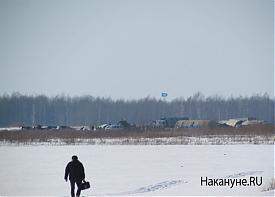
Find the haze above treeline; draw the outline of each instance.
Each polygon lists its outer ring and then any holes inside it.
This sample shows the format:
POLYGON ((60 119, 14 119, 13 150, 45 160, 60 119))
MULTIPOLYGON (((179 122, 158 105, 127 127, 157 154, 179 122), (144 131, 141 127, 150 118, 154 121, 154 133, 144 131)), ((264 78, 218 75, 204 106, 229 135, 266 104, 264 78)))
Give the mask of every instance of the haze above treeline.
POLYGON ((232 118, 237 118, 252 117, 273 123, 274 119, 274 99, 267 94, 257 94, 250 96, 228 97, 223 97, 218 95, 210 96, 205 96, 199 92, 186 98, 177 98, 170 101, 165 100, 165 97, 161 98, 146 97, 141 99, 126 100, 124 99, 115 99, 100 97, 96 97, 89 95, 70 97, 72 96, 59 95, 54 97, 50 97, 43 95, 23 95, 19 93, 7 94, 0 95, 0 126, 41 125, 97 125, 105 123, 115 123, 121 120, 125 120, 133 124, 149 124, 154 120, 166 117, 187 117, 191 119, 224 120, 232 118))
POLYGON ((251 95, 255 92, 273 95, 274 89, 274 0, 173 0, 169 1, 157 0, 134 0, 130 1, 120 0, 112 1, 92 0, 49 0, 45 1, 29 0, 22 1, 0 0, 0 94, 6 92, 10 94, 14 91, 31 94, 38 93, 54 96, 60 93, 75 95, 91 94, 96 96, 113 98, 136 99, 149 95, 158 99, 162 91, 167 91, 169 101, 182 96, 186 98, 198 91, 208 95, 218 94, 226 96, 251 95))

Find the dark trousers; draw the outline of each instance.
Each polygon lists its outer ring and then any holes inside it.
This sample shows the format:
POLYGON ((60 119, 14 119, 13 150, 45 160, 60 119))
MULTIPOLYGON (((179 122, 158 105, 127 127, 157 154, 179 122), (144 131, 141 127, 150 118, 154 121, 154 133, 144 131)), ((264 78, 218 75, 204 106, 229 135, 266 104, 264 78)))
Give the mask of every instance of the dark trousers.
POLYGON ((80 190, 82 180, 78 179, 79 180, 72 179, 71 181, 70 179, 71 189, 71 196, 74 197, 75 197, 75 192, 74 194, 75 190, 75 184, 76 184, 78 188, 77 191, 76 196, 80 196, 81 190, 81 188, 80 190))

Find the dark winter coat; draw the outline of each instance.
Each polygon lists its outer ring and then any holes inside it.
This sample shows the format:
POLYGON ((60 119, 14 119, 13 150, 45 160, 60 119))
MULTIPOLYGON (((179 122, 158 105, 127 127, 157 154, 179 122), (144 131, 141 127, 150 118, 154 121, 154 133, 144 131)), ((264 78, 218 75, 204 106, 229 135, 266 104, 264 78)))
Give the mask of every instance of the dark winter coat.
POLYGON ((66 167, 65 172, 65 179, 67 179, 69 174, 69 180, 81 180, 85 179, 85 174, 83 164, 78 160, 74 160, 70 162, 69 162, 66 167))

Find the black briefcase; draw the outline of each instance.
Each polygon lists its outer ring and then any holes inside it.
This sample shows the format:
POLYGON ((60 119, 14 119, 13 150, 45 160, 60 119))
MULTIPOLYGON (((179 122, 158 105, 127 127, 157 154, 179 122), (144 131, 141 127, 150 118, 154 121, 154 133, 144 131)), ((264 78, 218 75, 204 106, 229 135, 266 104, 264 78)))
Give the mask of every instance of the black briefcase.
POLYGON ((83 180, 83 182, 81 184, 81 190, 84 190, 90 188, 90 183, 87 181, 83 180))

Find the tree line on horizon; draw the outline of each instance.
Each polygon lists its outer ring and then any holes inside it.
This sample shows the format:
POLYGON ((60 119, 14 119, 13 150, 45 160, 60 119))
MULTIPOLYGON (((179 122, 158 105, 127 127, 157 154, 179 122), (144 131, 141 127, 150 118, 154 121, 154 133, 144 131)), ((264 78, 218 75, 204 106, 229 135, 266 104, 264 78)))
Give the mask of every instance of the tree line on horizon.
POLYGON ((124 99, 115 100, 108 98, 94 97, 89 95, 77 97, 64 96, 48 97, 44 95, 32 96, 15 93, 8 95, 0 95, 0 126, 14 126, 55 125, 63 126, 84 125, 99 125, 105 123, 115 123, 121 120, 125 120, 132 124, 147 125, 155 120, 166 117, 187 117, 191 119, 213 120, 218 121, 233 118, 253 117, 258 119, 267 121, 274 124, 274 100, 266 94, 241 97, 243 96, 236 97, 224 98, 217 95, 206 97, 201 93, 198 92, 192 96, 185 98, 179 98, 169 101, 148 97, 142 99, 132 100, 122 100, 124 99))

